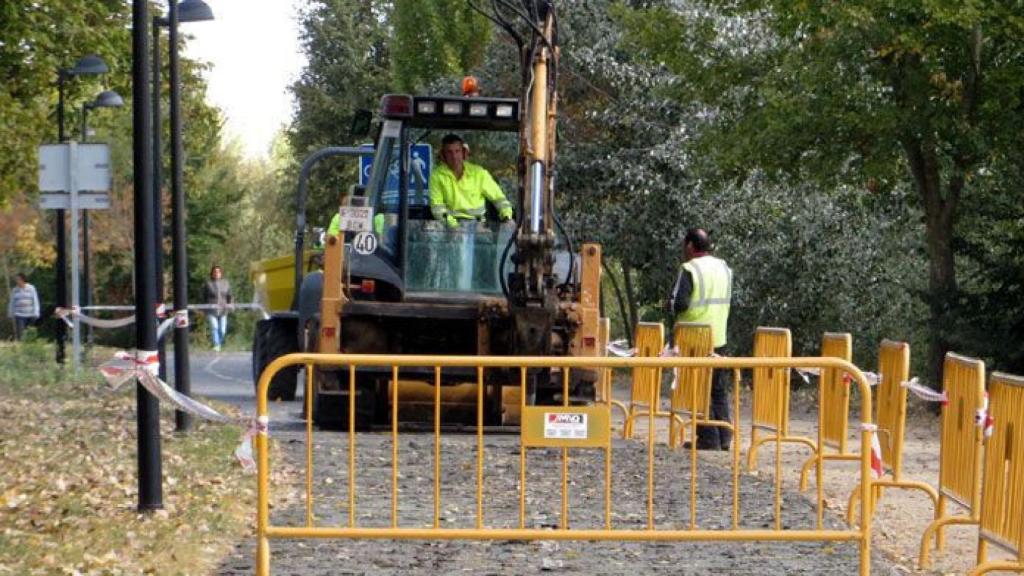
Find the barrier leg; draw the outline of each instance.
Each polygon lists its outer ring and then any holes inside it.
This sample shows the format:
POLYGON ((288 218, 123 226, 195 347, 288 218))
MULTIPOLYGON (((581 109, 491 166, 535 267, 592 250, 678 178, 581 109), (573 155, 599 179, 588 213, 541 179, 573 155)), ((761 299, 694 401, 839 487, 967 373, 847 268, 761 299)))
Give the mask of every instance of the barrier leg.
POLYGON ((861 485, 859 482, 849 497, 846 518, 848 524, 853 526, 855 517, 854 512, 859 503, 861 490, 861 485))
POLYGON ((270 561, 269 540, 265 537, 260 537, 257 544, 256 559, 256 576, 270 576, 270 561))
POLYGON ((749 447, 747 458, 747 471, 751 472, 755 471, 757 459, 757 450, 759 449, 760 445, 771 439, 769 438, 758 438, 758 428, 752 428, 750 449, 749 447))
POLYGON ((986 562, 987 558, 987 547, 988 543, 984 538, 979 538, 977 550, 977 564, 982 565, 986 562))
POLYGON ((997 562, 991 562, 976 566, 969 574, 971 576, 979 576, 994 571, 1002 571, 1024 573, 1024 565, 1010 561, 999 561, 997 562))
POLYGON ((930 565, 930 549, 929 544, 933 536, 938 542, 938 536, 944 528, 949 525, 977 525, 978 521, 968 516, 947 516, 931 522, 923 534, 920 548, 919 569, 927 569, 930 565))
POLYGON ((808 477, 810 469, 818 460, 815 454, 803 463, 801 470, 799 488, 800 492, 806 491, 808 484, 808 477))
MULTIPOLYGON (((943 551, 945 547, 945 537, 943 525, 940 523, 937 530, 936 537, 936 551, 943 551)), ((941 498, 939 502, 939 512, 938 517, 941 518, 945 516, 947 503, 945 498, 941 498)))

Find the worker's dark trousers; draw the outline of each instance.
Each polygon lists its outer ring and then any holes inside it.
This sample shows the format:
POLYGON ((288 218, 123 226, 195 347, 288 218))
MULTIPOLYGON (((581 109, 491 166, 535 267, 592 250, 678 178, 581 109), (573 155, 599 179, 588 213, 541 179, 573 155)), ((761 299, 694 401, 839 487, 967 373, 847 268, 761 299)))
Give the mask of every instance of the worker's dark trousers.
MULTIPOLYGON (((714 369, 713 374, 709 419, 731 422, 729 406, 729 401, 732 377, 731 369, 714 369)), ((727 429, 711 426, 697 426, 697 449, 719 450, 727 450, 731 447, 732 432, 727 429)))

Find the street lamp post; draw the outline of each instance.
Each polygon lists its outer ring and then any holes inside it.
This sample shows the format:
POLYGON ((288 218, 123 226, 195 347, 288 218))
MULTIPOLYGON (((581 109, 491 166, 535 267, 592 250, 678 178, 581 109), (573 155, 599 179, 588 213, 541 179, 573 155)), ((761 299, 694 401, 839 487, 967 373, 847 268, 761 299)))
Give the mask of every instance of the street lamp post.
MULTIPOLYGON (((97 55, 88 55, 79 59, 74 67, 58 69, 57 75, 58 97, 58 141, 62 143, 66 140, 65 127, 65 82, 77 76, 106 74, 108 70, 106 63, 97 55)), ((56 251, 56 300, 59 307, 68 307, 67 282, 67 268, 65 226, 65 212, 62 208, 55 211, 56 251)), ((63 322, 57 322, 55 360, 62 365, 65 360, 66 329, 63 322)))
MULTIPOLYGON (((153 188, 154 238, 155 243, 154 262, 156 274, 157 303, 165 302, 163 250, 162 173, 162 151, 161 82, 160 27, 166 25, 166 19, 156 15, 152 19, 152 71, 152 122, 153 164, 152 168, 153 188)), ((166 339, 158 339, 157 348, 159 363, 159 379, 167 381, 166 339)))
MULTIPOLYGON (((82 233, 83 255, 82 278, 83 293, 80 297, 84 307, 92 306, 92 296, 90 270, 89 225, 89 210, 82 210, 82 233)), ((89 110, 100 108, 121 108, 124 103, 122 98, 117 92, 108 90, 101 93, 91 102, 83 104, 81 112, 81 142, 88 142, 88 126, 87 119, 89 110)), ((87 327, 87 341, 90 345, 93 340, 92 325, 87 327)))
MULTIPOLYGON (((172 222, 173 254, 173 297, 175 310, 184 310, 188 308, 187 287, 187 265, 185 219, 185 195, 183 187, 183 158, 184 154, 182 136, 180 67, 178 46, 179 42, 178 24, 212 20, 214 16, 209 6, 202 0, 183 0, 180 4, 175 0, 170 0, 167 19, 162 22, 168 27, 169 46, 170 114, 172 222)), ((188 328, 175 325, 174 332, 175 389, 185 395, 190 395, 190 389, 188 328)), ((176 411, 176 427, 178 431, 187 431, 191 425, 191 418, 186 412, 176 411)))
MULTIPOLYGON (((156 349, 155 276, 153 265, 152 178, 152 150, 148 58, 149 0, 132 0, 132 77, 134 228, 135 288, 135 345, 138 356, 146 355, 156 349)), ((137 441, 139 511, 149 511, 162 508, 162 470, 158 400, 139 382, 136 389, 137 441)))

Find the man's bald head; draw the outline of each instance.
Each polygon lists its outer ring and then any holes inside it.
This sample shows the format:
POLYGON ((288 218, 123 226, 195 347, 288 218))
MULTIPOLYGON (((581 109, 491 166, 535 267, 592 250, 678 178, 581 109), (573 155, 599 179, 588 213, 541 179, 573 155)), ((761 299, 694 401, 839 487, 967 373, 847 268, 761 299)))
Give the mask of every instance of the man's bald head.
POLYGON ((701 228, 692 228, 686 231, 686 237, 685 244, 687 249, 691 249, 695 252, 711 252, 711 240, 708 236, 707 232, 701 228))

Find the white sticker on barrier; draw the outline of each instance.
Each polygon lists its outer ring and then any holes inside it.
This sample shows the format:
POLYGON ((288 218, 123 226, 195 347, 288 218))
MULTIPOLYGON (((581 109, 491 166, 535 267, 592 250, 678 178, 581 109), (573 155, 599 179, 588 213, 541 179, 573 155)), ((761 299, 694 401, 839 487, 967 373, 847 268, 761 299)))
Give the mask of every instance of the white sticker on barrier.
POLYGON ((544 439, 570 439, 579 440, 588 438, 587 427, 587 413, 546 413, 544 415, 544 439))

